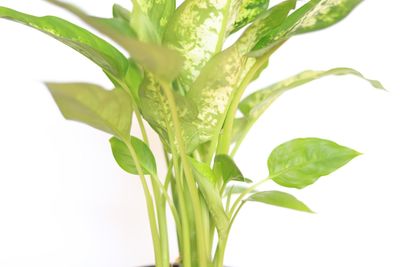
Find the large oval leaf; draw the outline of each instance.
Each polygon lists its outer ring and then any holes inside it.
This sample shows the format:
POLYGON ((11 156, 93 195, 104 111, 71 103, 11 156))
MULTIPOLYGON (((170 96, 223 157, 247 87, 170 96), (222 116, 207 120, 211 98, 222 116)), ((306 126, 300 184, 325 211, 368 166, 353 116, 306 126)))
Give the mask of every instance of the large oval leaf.
POLYGON ((84 83, 46 83, 59 108, 66 119, 77 121, 87 124, 95 128, 117 136, 121 138, 125 138, 130 135, 131 122, 133 110, 130 97, 123 89, 106 90, 97 85, 84 83))
POLYGON ((267 191, 263 192, 259 192, 254 194, 249 197, 246 201, 258 202, 276 206, 290 209, 299 211, 308 212, 312 213, 312 211, 302 202, 293 196, 287 193, 278 191, 267 191))
MULTIPOLYGON (((138 169, 133 159, 133 155, 128 147, 124 142, 117 138, 113 136, 110 140, 113 156, 120 167, 127 172, 132 174, 139 175, 138 169)), ((157 171, 156 161, 154 156, 150 149, 144 142, 139 139, 135 137, 131 137, 131 145, 135 152, 137 156, 143 171, 145 175, 146 174, 156 175, 157 171)))
POLYGON ((128 66, 128 62, 124 55, 111 45, 105 41, 86 30, 62 19, 52 16, 38 17, 19 12, 5 7, 0 7, 0 18, 8 19, 27 25, 43 32, 53 37, 81 53, 98 65, 108 73, 122 80, 125 76, 128 66))
POLYGON ((327 140, 315 138, 300 138, 284 143, 273 150, 268 160, 268 165, 270 176, 274 181, 282 186, 296 188, 300 189, 312 184, 321 177, 329 174, 343 166, 354 158, 360 155, 361 153, 327 140))

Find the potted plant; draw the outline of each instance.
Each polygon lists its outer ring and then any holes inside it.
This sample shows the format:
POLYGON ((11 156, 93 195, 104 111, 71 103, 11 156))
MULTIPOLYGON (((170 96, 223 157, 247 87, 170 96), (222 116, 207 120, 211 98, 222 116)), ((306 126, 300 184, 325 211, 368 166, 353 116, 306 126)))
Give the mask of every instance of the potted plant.
POLYGON ((48 1, 76 15, 90 26, 117 43, 129 53, 129 59, 109 43, 85 29, 54 16, 37 17, 16 11, 6 7, 0 7, 0 17, 22 23, 48 34, 79 52, 101 68, 114 85, 112 91, 95 84, 81 83, 46 83, 62 114, 67 119, 81 122, 112 135, 110 146, 117 164, 125 171, 139 177, 143 186, 152 236, 156 267, 170 266, 167 212, 173 214, 180 254, 176 264, 185 267, 222 267, 230 230, 242 207, 249 202, 258 202, 305 212, 312 212, 310 208, 292 195, 282 191, 259 191, 260 186, 271 181, 284 187, 301 189, 308 186, 346 164, 361 153, 331 141, 317 138, 302 138, 291 140, 276 147, 268 158, 269 174, 259 181, 254 181, 243 175, 233 158, 251 128, 276 99, 287 91, 314 80, 329 75, 353 75, 366 80, 375 88, 384 89, 378 81, 366 79, 360 72, 349 68, 336 68, 325 71, 306 71, 266 87, 243 98, 247 88, 268 66, 270 57, 293 36, 326 28, 345 18, 362 0, 310 0, 300 4, 295 0, 285 0, 270 8, 268 0, 187 0, 177 7, 175 0, 148 1, 134 0, 132 12, 118 5, 113 5, 113 18, 92 17, 73 5, 56 0, 48 1), (157 134, 163 144, 164 155, 153 155, 150 147, 145 120, 157 134), (132 119, 137 119, 141 132, 141 137, 131 136, 132 119), (163 158, 167 167, 167 173, 158 173, 156 159, 163 158), (229 36, 235 40, 229 47, 225 45, 229 36))

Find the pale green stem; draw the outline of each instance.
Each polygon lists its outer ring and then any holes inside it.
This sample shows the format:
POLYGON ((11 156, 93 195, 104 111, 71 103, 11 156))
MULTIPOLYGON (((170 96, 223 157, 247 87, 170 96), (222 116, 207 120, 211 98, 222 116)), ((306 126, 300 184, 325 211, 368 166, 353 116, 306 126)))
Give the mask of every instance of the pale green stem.
POLYGON ((190 231, 187 213, 187 209, 185 199, 183 193, 183 178, 181 177, 178 159, 178 157, 173 141, 172 130, 167 122, 167 128, 169 140, 171 146, 172 160, 175 172, 175 178, 177 188, 178 200, 180 209, 182 229, 182 238, 181 242, 180 247, 184 255, 181 255, 184 267, 191 267, 191 252, 190 235, 190 231))
POLYGON ((154 209, 154 204, 145 178, 144 173, 137 155, 129 139, 124 141, 128 148, 132 158, 137 168, 140 178, 144 191, 146 202, 149 220, 152 235, 154 252, 155 256, 156 264, 157 267, 162 267, 163 265, 160 242, 160 239, 157 227, 157 223, 155 214, 154 209))
MULTIPOLYGON (((199 267, 208 267, 208 259, 207 254, 205 248, 206 248, 205 237, 206 234, 204 230, 202 218, 200 199, 194 178, 192 172, 191 168, 187 160, 184 142, 182 136, 182 129, 180 125, 178 114, 176 107, 175 101, 170 84, 161 81, 161 86, 166 97, 171 111, 172 120, 175 128, 175 137, 176 135, 178 149, 181 159, 185 174, 186 179, 191 197, 194 211, 195 222, 197 237, 197 248, 199 255, 199 267)), ((174 143, 171 143, 171 146, 174 146, 174 143)))

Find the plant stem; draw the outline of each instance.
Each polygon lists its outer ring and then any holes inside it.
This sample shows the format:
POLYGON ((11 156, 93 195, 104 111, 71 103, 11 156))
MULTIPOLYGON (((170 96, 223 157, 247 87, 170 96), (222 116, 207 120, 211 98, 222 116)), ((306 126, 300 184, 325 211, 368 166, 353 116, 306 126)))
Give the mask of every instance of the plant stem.
POLYGON ((185 199, 183 193, 183 178, 181 177, 177 153, 173 141, 172 129, 167 122, 167 128, 169 140, 170 144, 171 144, 172 160, 175 172, 175 178, 177 189, 176 191, 178 195, 178 200, 180 209, 182 229, 182 237, 180 247, 182 255, 181 255, 184 267, 191 267, 191 254, 190 231, 188 219, 187 213, 188 215, 185 199))
MULTIPOLYGON (((207 254, 205 248, 206 248, 205 237, 206 234, 204 230, 202 218, 200 199, 194 178, 192 172, 191 168, 187 160, 184 142, 182 136, 182 130, 180 124, 172 89, 170 84, 162 81, 160 83, 164 93, 167 99, 169 107, 171 111, 172 120, 174 125, 175 131, 175 136, 177 141, 177 145, 189 190, 191 197, 194 213, 196 232, 197 244, 197 248, 199 256, 199 267, 208 267, 208 259, 207 254)), ((171 143, 171 146, 174 146, 174 143, 171 143)))
POLYGON ((234 203, 228 214, 229 218, 233 218, 232 217, 235 212, 235 211, 240 204, 240 203, 244 198, 248 194, 250 193, 257 188, 257 187, 270 180, 273 177, 268 177, 264 179, 263 179, 247 189, 239 195, 239 196, 234 203))
POLYGON ((163 267, 162 255, 161 252, 160 239, 157 227, 157 223, 155 214, 154 209, 154 204, 145 178, 144 173, 137 155, 130 141, 131 140, 123 140, 128 148, 132 158, 137 168, 144 191, 146 202, 149 220, 152 235, 154 252, 155 256, 156 264, 157 267, 163 267))

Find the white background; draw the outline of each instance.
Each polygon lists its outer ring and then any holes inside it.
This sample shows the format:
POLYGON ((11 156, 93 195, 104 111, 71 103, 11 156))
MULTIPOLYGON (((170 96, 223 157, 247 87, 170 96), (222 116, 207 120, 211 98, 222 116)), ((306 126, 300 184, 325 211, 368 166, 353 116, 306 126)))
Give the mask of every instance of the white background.
MULTIPOLYGON (((280 143, 298 137, 318 137, 330 139, 365 153, 345 167, 307 189, 290 191, 309 205, 318 214, 310 215, 252 203, 244 208, 234 227, 227 252, 227 264, 232 266, 317 267, 377 266, 400 267, 400 194, 399 153, 400 79, 399 0, 374 1, 369 0, 364 3, 345 21, 327 30, 294 38, 273 57, 270 67, 251 88, 256 89, 306 69, 327 69, 338 66, 355 67, 369 77, 380 79, 390 92, 374 90, 364 81, 351 77, 325 78, 295 90, 283 96, 255 126, 239 153, 237 160, 246 176, 256 180, 267 175, 266 159, 271 150, 280 143)), ((152 262, 152 252, 143 196, 138 180, 124 173, 114 162, 109 148, 107 135, 76 123, 65 121, 41 81, 86 81, 111 86, 100 69, 79 54, 42 34, 11 22, 0 20, 0 226, 0 267, 131 267, 152 262)), ((41 1, 1 0, 0 4, 39 15, 55 14, 81 24, 79 20, 64 12, 41 1)), ((112 1, 75 1, 94 15, 109 16, 112 1)), ((119 1, 129 7, 129 0, 119 1)), ((177 256, 175 245, 171 254, 177 256)))

